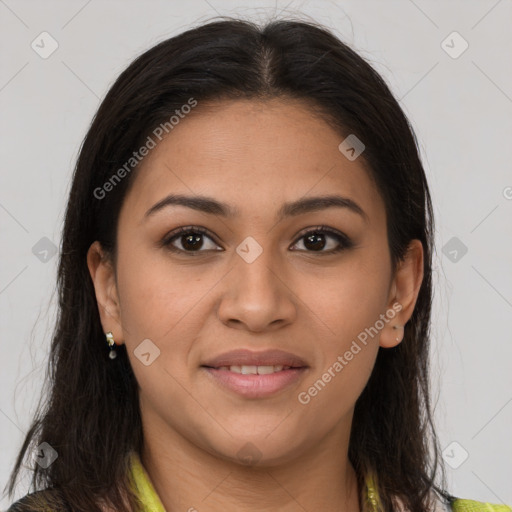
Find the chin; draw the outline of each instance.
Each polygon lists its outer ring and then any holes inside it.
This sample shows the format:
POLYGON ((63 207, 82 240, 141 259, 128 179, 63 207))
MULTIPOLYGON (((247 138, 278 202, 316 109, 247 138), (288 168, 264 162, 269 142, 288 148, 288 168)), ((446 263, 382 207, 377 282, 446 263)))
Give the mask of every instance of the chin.
POLYGON ((306 449, 301 444, 297 436, 290 433, 277 433, 268 435, 268 429, 266 429, 264 434, 260 435, 239 434, 225 440, 225 443, 212 443, 209 451, 214 456, 239 465, 256 468, 274 467, 288 463, 299 456, 306 449), (294 439, 294 444, 290 445, 290 439, 294 439))

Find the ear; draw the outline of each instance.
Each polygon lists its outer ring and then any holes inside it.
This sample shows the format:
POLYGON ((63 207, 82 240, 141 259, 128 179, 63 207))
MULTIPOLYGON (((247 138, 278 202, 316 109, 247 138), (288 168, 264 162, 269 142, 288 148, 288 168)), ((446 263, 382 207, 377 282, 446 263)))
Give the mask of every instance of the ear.
POLYGON ((98 241, 95 241, 90 247, 87 253, 87 264, 93 283, 102 326, 105 333, 112 331, 116 345, 121 345, 124 340, 123 331, 120 318, 120 309, 116 282, 114 268, 110 258, 107 257, 98 241))
POLYGON ((404 332, 404 327, 411 317, 413 313, 423 279, 424 272, 423 257, 423 246, 420 240, 414 239, 409 245, 403 260, 399 264, 391 285, 388 303, 388 311, 395 311, 396 313, 383 330, 380 337, 380 346, 384 348, 390 348, 396 346, 403 340, 404 332))

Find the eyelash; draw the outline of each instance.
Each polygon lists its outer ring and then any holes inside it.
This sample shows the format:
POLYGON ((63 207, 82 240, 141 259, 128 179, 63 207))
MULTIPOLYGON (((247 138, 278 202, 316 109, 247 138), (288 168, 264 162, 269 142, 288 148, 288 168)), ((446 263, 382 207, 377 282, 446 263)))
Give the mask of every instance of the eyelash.
MULTIPOLYGON (((331 255, 353 247, 354 244, 351 239, 342 233, 325 226, 319 226, 309 229, 301 234, 292 245, 311 234, 325 234, 334 238, 340 244, 337 248, 326 251, 312 251, 302 250, 298 252, 317 253, 315 254, 331 255)), ((205 235, 218 245, 214 238, 207 229, 197 226, 188 226, 179 228, 168 234, 161 242, 161 246, 165 247, 172 252, 177 253, 185 253, 188 255, 195 256, 205 252, 211 252, 211 250, 186 251, 173 246, 172 242, 185 234, 198 234, 205 235)))

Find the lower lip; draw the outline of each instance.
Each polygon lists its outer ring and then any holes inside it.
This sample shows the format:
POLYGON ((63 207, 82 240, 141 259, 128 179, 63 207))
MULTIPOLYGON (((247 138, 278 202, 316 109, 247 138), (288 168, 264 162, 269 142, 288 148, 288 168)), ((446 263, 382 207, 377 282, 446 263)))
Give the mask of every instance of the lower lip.
POLYGON ((248 398, 261 398, 269 396, 282 390, 299 380, 307 367, 297 368, 292 368, 269 374, 262 375, 256 374, 242 374, 214 368, 207 367, 203 367, 213 378, 223 386, 238 394, 248 398))

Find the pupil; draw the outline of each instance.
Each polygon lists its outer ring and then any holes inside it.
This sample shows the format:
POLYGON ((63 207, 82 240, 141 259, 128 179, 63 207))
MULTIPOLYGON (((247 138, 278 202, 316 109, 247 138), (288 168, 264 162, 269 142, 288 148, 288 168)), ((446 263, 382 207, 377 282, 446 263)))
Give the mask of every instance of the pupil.
POLYGON ((325 245, 324 235, 317 233, 313 233, 308 235, 305 239, 305 243, 304 244, 306 248, 310 248, 316 250, 322 249, 326 246, 325 245), (310 245, 308 247, 308 244, 312 244, 310 245))
POLYGON ((186 242, 182 244, 185 249, 196 249, 201 248, 202 244, 202 240, 201 239, 202 235, 198 234, 190 234, 184 236, 186 242))

